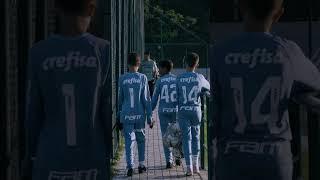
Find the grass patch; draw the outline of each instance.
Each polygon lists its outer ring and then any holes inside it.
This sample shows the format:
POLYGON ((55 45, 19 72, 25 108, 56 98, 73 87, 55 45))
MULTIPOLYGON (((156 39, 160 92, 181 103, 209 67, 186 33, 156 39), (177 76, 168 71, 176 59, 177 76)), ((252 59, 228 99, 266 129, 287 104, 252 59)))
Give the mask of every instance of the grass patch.
POLYGON ((118 163, 121 159, 124 149, 124 140, 123 136, 120 136, 119 145, 119 146, 114 158, 112 159, 111 166, 111 175, 112 177, 116 175, 117 174, 116 169, 116 167, 118 163))

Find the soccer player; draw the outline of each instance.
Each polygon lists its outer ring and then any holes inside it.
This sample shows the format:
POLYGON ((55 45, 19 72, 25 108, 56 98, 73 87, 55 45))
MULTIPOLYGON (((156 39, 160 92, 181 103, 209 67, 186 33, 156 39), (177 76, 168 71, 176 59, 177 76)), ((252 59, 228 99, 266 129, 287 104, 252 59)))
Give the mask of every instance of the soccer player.
POLYGON ((240 0, 244 22, 244 32, 223 43, 218 43, 212 50, 211 68, 212 94, 212 102, 214 114, 213 118, 214 126, 212 130, 216 133, 218 154, 216 168, 217 180, 251 179, 268 180, 291 180, 293 164, 290 143, 292 138, 289 121, 288 104, 293 86, 299 84, 311 91, 320 89, 320 73, 316 68, 305 56, 301 49, 293 42, 274 35, 270 32, 273 24, 277 22, 284 12, 282 5, 284 0, 240 0))
POLYGON ((59 10, 59 15, 61 20, 60 33, 34 45, 30 51, 30 57, 28 65, 28 79, 26 120, 25 124, 28 150, 27 154, 28 158, 35 157, 32 180, 76 179, 103 180, 107 178, 106 169, 107 164, 106 144, 107 140, 105 135, 108 115, 110 113, 108 105, 109 97, 107 85, 110 80, 109 42, 94 36, 86 32, 89 26, 91 17, 95 14, 96 0, 56 0, 59 10))
POLYGON ((201 103, 200 96, 211 90, 209 82, 205 79, 203 75, 196 73, 195 71, 199 64, 199 56, 195 53, 189 53, 186 58, 186 72, 182 74, 177 77, 178 111, 178 120, 183 136, 183 150, 186 163, 187 172, 186 175, 191 176, 195 173, 199 173, 199 165, 200 143, 200 128, 202 116, 201 109, 201 103))
POLYGON ((151 129, 153 127, 151 106, 151 102, 148 85, 147 77, 144 75, 138 72, 139 67, 141 62, 140 56, 136 53, 130 53, 128 57, 128 62, 129 72, 123 75, 119 79, 119 105, 120 127, 123 127, 125 140, 125 145, 127 166, 128 170, 127 172, 127 176, 133 176, 134 158, 134 145, 135 141, 137 142, 139 159, 139 166, 138 169, 140 174, 146 171, 146 168, 144 164, 145 158, 145 122, 147 121, 151 129))
POLYGON ((144 61, 142 61, 140 71, 143 74, 147 76, 150 93, 152 96, 153 94, 155 83, 157 79, 159 74, 158 69, 158 68, 155 61, 154 61, 150 58, 151 54, 150 52, 146 51, 144 54, 144 61))
MULTIPOLYGON (((166 60, 159 63, 159 71, 161 78, 157 80, 155 90, 152 99, 152 110, 154 111, 159 101, 158 113, 159 117, 162 136, 164 136, 168 127, 169 123, 176 123, 177 105, 177 101, 176 80, 176 76, 171 73, 173 68, 173 64, 171 60, 166 60)), ((166 161, 167 163, 165 168, 169 169, 173 167, 173 157, 172 150, 164 145, 163 145, 166 161)), ((180 159, 176 159, 176 165, 180 165, 180 159)))

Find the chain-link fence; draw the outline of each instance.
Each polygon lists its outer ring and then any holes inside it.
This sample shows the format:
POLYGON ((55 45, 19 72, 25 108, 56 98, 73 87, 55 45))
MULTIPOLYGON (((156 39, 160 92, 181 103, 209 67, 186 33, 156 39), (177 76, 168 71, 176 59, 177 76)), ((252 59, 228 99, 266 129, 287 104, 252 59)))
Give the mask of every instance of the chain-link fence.
POLYGON ((121 140, 119 132, 116 127, 116 116, 118 109, 117 103, 118 99, 117 89, 118 87, 118 80, 121 74, 127 71, 127 56, 129 52, 136 52, 143 55, 144 49, 144 0, 137 0, 133 1, 129 0, 111 0, 108 2, 100 1, 101 4, 106 3, 101 10, 104 18, 100 20, 100 23, 105 25, 104 29, 105 31, 104 37, 110 40, 111 44, 111 52, 112 74, 112 84, 109 85, 112 89, 112 121, 110 124, 112 134, 110 134, 110 138, 112 138, 113 149, 111 153, 113 158, 118 149, 120 140, 121 140), (108 30, 109 27, 112 30, 108 30))
POLYGON ((151 58, 158 62, 162 60, 166 60, 169 59, 173 61, 175 69, 176 68, 184 68, 184 59, 187 54, 191 52, 194 52, 200 55, 200 68, 207 68, 208 50, 208 48, 207 44, 201 43, 146 43, 146 51, 150 51, 151 53, 151 58))

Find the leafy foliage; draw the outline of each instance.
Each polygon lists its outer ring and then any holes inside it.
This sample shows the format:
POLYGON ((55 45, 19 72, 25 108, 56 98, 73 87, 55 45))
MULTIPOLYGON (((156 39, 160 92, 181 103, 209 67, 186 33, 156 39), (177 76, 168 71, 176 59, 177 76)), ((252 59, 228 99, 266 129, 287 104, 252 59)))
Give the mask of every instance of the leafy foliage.
POLYGON ((145 24, 146 42, 150 43, 157 42, 170 42, 182 40, 187 41, 185 40, 190 39, 189 35, 180 27, 193 31, 198 21, 197 19, 192 17, 183 15, 184 14, 179 13, 172 9, 165 9, 161 7, 158 0, 145 0, 145 24))

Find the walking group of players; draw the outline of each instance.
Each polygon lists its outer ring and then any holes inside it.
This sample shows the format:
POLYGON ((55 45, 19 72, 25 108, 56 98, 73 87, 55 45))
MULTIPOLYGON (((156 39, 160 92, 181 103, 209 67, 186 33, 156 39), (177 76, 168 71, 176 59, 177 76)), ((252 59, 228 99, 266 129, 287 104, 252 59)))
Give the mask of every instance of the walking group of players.
MULTIPOLYGON (((210 49, 211 55, 209 59, 210 77, 210 86, 203 76, 194 72, 199 62, 199 57, 193 52, 186 57, 186 72, 177 77, 171 74, 172 62, 164 61, 159 62, 161 78, 157 80, 152 99, 147 84, 153 84, 152 80, 138 72, 141 61, 138 54, 133 53, 128 56, 128 72, 119 78, 119 126, 124 128, 128 175, 133 175, 134 156, 133 151, 135 141, 137 141, 139 154, 139 172, 145 172, 145 121, 153 128, 152 112, 159 102, 158 111, 162 131, 164 132, 168 123, 178 121, 183 134, 183 149, 187 167, 186 175, 191 175, 195 172, 199 172, 199 130, 201 115, 199 96, 210 93, 210 100, 212 115, 209 119, 214 137, 216 144, 217 155, 215 162, 214 176, 218 180, 291 180, 293 165, 290 143, 292 138, 288 112, 289 100, 293 98, 304 103, 311 102, 320 90, 320 74, 317 68, 304 54, 297 44, 272 34, 272 25, 278 21, 284 12, 283 0, 239 0, 244 22, 244 32, 222 43, 217 43, 210 49)), ((28 63, 28 79, 26 120, 24 125, 26 130, 27 162, 34 158, 32 176, 33 180, 56 180, 69 179, 104 180, 109 177, 106 168, 111 152, 107 151, 112 140, 108 135, 110 116, 112 114, 110 82, 112 82, 110 56, 110 43, 86 32, 96 7, 96 0, 55 0, 58 6, 61 26, 60 33, 36 44, 30 51, 30 59, 28 63)), ((165 153, 168 169, 174 164, 170 150, 165 147, 165 153)), ((312 101, 312 108, 319 108, 319 101, 312 101)), ((147 62, 153 64, 149 72, 154 73, 153 62, 147 62)))
MULTIPOLYGON (((144 164, 145 156, 145 120, 152 129, 154 123, 152 120, 152 113, 156 108, 159 101, 158 112, 162 134, 164 135, 168 126, 178 121, 182 131, 183 137, 183 150, 186 161, 187 172, 187 176, 193 175, 193 172, 199 173, 200 132, 201 116, 201 106, 200 95, 209 94, 210 89, 210 85, 203 75, 196 73, 195 70, 199 64, 199 56, 195 53, 188 54, 186 58, 186 72, 177 77, 171 73, 174 64, 168 60, 159 62, 159 70, 161 77, 156 82, 155 88, 151 101, 147 76, 138 72, 141 62, 139 55, 135 53, 130 53, 128 61, 129 72, 121 76, 119 80, 119 126, 124 129, 125 144, 126 152, 127 166, 128 170, 127 175, 132 177, 134 162, 134 142, 136 141, 138 145, 139 165, 139 174, 147 170, 144 164)), ((164 146, 164 151, 167 164, 166 168, 172 168, 173 164, 173 154, 169 147, 164 146)), ((142 71, 151 74, 155 74, 156 67, 153 61, 148 59, 143 64, 150 63, 150 68, 144 64, 142 71)), ((176 159, 176 164, 180 165, 180 159, 176 159)), ((154 80, 149 77, 149 82, 154 80)))

